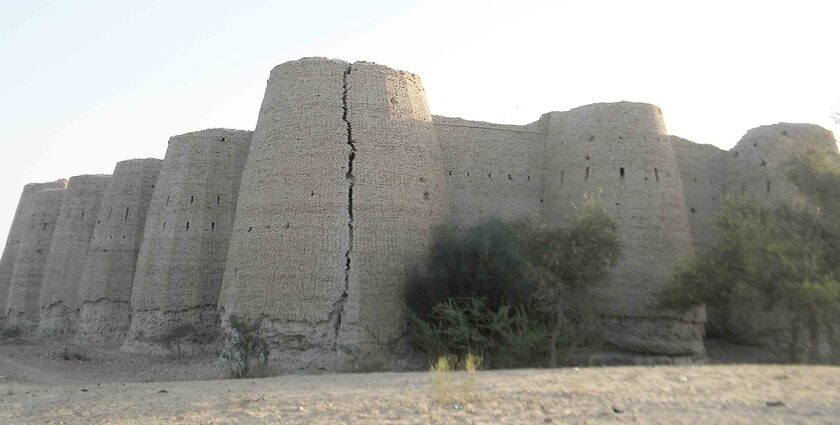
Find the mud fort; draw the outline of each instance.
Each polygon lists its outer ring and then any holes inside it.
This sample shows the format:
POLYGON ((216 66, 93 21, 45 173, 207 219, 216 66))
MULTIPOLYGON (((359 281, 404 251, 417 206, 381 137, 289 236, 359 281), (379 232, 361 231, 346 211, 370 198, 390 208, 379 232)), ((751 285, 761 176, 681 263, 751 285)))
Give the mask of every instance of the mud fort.
MULTIPOLYGON (((596 292, 603 336, 617 350, 640 354, 678 357, 702 356, 707 317, 705 309, 664 313, 653 306, 653 297, 670 277, 675 263, 695 250, 709 247, 715 240, 714 216, 725 193, 749 195, 763 202, 796 200, 801 195, 781 170, 783 162, 812 148, 838 154, 834 134, 816 125, 783 123, 753 128, 729 151, 668 135, 660 108, 649 104, 625 102, 593 104, 562 112, 548 112, 528 125, 504 125, 431 115, 419 76, 372 63, 306 58, 277 65, 270 74, 255 130, 208 129, 171 137, 164 159, 132 159, 117 163, 112 175, 85 175, 24 186, 0 263, 0 322, 42 335, 71 336, 81 343, 119 345, 122 350, 155 355, 167 352, 157 341, 171 326, 187 322, 195 326, 194 346, 217 339, 231 314, 257 320, 272 346, 271 356, 289 370, 347 370, 374 349, 399 354, 405 347, 404 292, 408 271, 424 261, 435 227, 448 221, 464 229, 491 217, 510 219, 536 215, 549 222, 564 224, 586 197, 596 195, 619 225, 624 256, 596 292)), ((709 322, 732 333, 756 334, 775 323, 759 315, 723 321, 709 310, 709 322)))

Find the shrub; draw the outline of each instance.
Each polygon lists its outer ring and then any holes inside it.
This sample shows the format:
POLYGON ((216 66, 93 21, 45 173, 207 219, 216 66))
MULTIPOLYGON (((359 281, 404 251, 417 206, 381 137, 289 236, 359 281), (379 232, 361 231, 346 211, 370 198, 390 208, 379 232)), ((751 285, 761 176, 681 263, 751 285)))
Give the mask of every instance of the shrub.
MULTIPOLYGON (((749 199, 726 197, 717 219, 720 237, 711 250, 702 253, 679 268, 674 279, 659 295, 660 306, 664 308, 681 308, 704 304, 724 304, 731 301, 759 302, 767 310, 780 306, 794 317, 786 323, 791 336, 790 361, 798 361, 799 327, 806 323, 810 334, 811 362, 819 362, 820 330, 837 322, 840 317, 840 266, 837 261, 840 244, 840 235, 835 233, 836 224, 808 208, 779 205, 764 207, 749 199)), ((833 338, 830 330, 828 337, 833 338)))
POLYGON ((269 347, 268 342, 261 336, 259 320, 241 319, 232 314, 228 320, 230 331, 227 337, 225 347, 222 353, 222 359, 227 362, 232 378, 257 378, 267 376, 268 371, 269 347))
POLYGON ((472 355, 481 357, 489 368, 501 368, 538 366, 544 358, 549 340, 549 334, 544 324, 530 318, 523 307, 513 307, 503 304, 496 312, 489 308, 481 298, 469 298, 464 300, 456 300, 452 299, 434 306, 427 320, 409 312, 410 334, 414 347, 434 358, 453 356, 457 358, 467 358, 472 355))
POLYGON ((409 282, 406 299, 407 307, 418 316, 423 317, 429 314, 433 306, 449 299, 463 299, 473 297, 483 298, 489 307, 494 310, 503 304, 515 305, 527 303, 532 288, 524 278, 524 270, 526 263, 520 242, 512 225, 497 219, 493 219, 461 232, 452 226, 437 228, 427 267, 424 273, 416 272, 409 282))
POLYGON ((171 350, 172 345, 175 345, 177 352, 177 359, 181 361, 181 345, 183 340, 195 333, 196 329, 194 325, 185 322, 168 328, 159 338, 159 342, 167 347, 171 350))
POLYGON ((61 358, 66 361, 74 360, 79 361, 89 361, 90 359, 86 354, 76 349, 69 349, 65 347, 62 351, 60 355, 61 358))
POLYGON ((492 220, 461 232, 446 228, 438 234, 431 253, 426 277, 410 282, 407 295, 411 339, 415 348, 432 356, 480 353, 490 367, 520 367, 541 365, 547 354, 550 365, 556 366, 560 351, 592 340, 585 331, 593 320, 584 307, 587 290, 604 278, 621 255, 617 225, 596 201, 588 200, 568 228, 532 220, 523 220, 513 223, 492 220))
POLYGON ((21 336, 22 335, 22 331, 20 327, 21 326, 10 326, 3 329, 2 333, 2 337, 5 338, 17 338, 21 336))

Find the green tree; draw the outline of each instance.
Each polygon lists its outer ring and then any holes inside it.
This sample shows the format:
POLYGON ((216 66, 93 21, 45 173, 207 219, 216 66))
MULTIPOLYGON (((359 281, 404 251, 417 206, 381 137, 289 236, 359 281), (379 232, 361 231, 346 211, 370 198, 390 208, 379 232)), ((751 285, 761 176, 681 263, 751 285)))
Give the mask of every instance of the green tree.
POLYGON ((673 282, 660 295, 660 305, 665 308, 683 308, 704 304, 722 305, 731 301, 758 300, 768 309, 780 306, 792 314, 794 319, 788 324, 791 337, 791 360, 796 360, 800 326, 807 324, 811 340, 811 360, 817 362, 820 327, 832 323, 840 306, 840 267, 837 263, 837 254, 840 240, 822 215, 813 207, 798 207, 781 204, 770 207, 764 207, 749 199, 729 196, 724 199, 717 221, 721 236, 712 249, 696 256, 679 269, 673 282))
POLYGON ((529 262, 528 273, 535 282, 537 290, 534 299, 537 307, 548 316, 551 330, 549 348, 549 364, 556 368, 558 361, 558 346, 564 331, 568 329, 573 315, 581 312, 574 307, 585 299, 588 289, 606 277, 621 255, 617 223, 609 217, 602 205, 593 199, 586 201, 574 218, 573 224, 569 228, 532 220, 519 223, 522 239, 529 262))
POLYGON ((494 367, 535 365, 534 360, 543 357, 547 347, 551 366, 557 366, 559 346, 568 346, 575 335, 574 327, 586 321, 570 320, 590 286, 603 279, 620 255, 617 225, 599 204, 589 200, 578 213, 568 228, 532 220, 523 220, 512 223, 493 220, 459 232, 451 228, 439 233, 431 255, 427 273, 410 283, 407 293, 411 337, 415 347, 434 356, 452 354, 459 356, 472 352, 483 356, 494 367))

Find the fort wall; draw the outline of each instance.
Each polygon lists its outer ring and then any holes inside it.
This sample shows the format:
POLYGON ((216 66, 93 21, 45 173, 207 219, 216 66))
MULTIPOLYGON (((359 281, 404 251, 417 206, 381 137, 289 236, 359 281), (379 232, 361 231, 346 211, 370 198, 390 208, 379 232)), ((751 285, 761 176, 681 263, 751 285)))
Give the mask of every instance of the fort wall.
POLYGON ((346 299, 347 254, 350 249, 349 220, 350 183, 348 176, 352 147, 349 141, 348 124, 345 118, 346 78, 350 65, 342 61, 307 58, 279 65, 271 71, 242 178, 234 225, 219 303, 224 326, 231 314, 241 318, 261 320, 265 337, 272 343, 272 355, 288 368, 330 369, 334 368, 339 307, 346 299))
POLYGON ((13 270, 8 296, 7 307, 7 325, 17 326, 26 331, 34 330, 39 320, 39 307, 38 300, 46 262, 49 252, 50 246, 65 188, 60 187, 39 190, 33 195, 32 206, 27 222, 25 235, 19 247, 13 270))
POLYGON ((30 215, 34 193, 40 190, 50 188, 60 188, 66 186, 67 180, 58 180, 58 181, 46 183, 33 183, 25 185, 16 208, 13 220, 0 261, 0 327, 4 326, 7 312, 8 294, 15 261, 19 247, 25 236, 28 226, 27 221, 30 215))
POLYGON ((544 119, 522 126, 497 124, 436 116, 434 120, 435 131, 442 150, 447 186, 454 224, 464 228, 472 226, 492 217, 511 219, 532 215, 541 215, 543 211, 546 130, 544 119))
MULTIPOLYGON (((0 264, 0 305, 14 313, 9 323, 31 326, 38 320, 38 288, 44 313, 44 333, 72 329, 74 304, 80 309, 77 338, 82 342, 123 343, 125 350, 161 354, 160 336, 174 325, 188 322, 196 327, 191 343, 213 340, 218 325, 229 333, 231 316, 258 320, 274 360, 287 370, 344 370, 357 368, 377 354, 397 354, 389 360, 405 359, 406 325, 402 314, 404 286, 410 269, 422 265, 434 227, 450 220, 463 229, 490 218, 514 219, 532 216, 567 225, 588 198, 599 199, 619 225, 623 256, 608 278, 594 289, 594 305, 600 314, 603 335, 613 348, 640 354, 701 355, 705 309, 663 312, 654 306, 654 296, 671 279, 675 263, 695 251, 711 248, 717 236, 714 218, 726 194, 747 195, 765 202, 807 202, 787 176, 787 161, 811 150, 838 155, 833 134, 815 125, 780 124, 753 129, 729 152, 667 135, 661 111, 654 105, 626 102, 587 105, 564 112, 550 112, 528 125, 504 125, 430 115, 419 76, 371 63, 307 58, 278 65, 270 73, 255 132, 213 129, 172 137, 165 161, 152 159, 121 161, 105 187, 90 239, 85 243, 86 222, 69 220, 93 207, 94 189, 75 196, 76 181, 65 194, 66 181, 25 187, 0 264), (62 195, 66 204, 57 216, 62 195)), ((781 330, 786 312, 764 312, 742 305, 736 318, 728 307, 712 306, 712 323, 720 331, 748 337, 781 330)), ((763 341, 758 343, 782 345, 787 341, 763 341)))
POLYGON ((715 218, 726 190, 726 165, 728 152, 707 144, 699 144, 671 135, 669 139, 676 159, 688 214, 692 237, 696 250, 710 250, 718 234, 715 218))
POLYGON ((112 177, 106 186, 83 270, 79 293, 81 306, 77 337, 80 342, 95 343, 111 343, 123 340, 130 324, 130 297, 138 253, 142 242, 147 213, 162 161, 158 159, 134 159, 117 163, 112 177))
POLYGON ((613 219, 618 222, 623 254, 607 281, 595 288, 596 306, 604 320, 603 331, 606 340, 618 348, 632 352, 677 355, 703 354, 703 311, 664 313, 654 306, 654 296, 670 280, 673 265, 684 256, 692 252, 693 246, 679 171, 659 108, 646 104, 621 102, 617 103, 588 105, 565 112, 548 113, 548 129, 545 203, 545 217, 552 222, 566 224, 589 196, 599 199, 613 219))
POLYGON ((206 342, 217 336, 219 323, 217 305, 233 223, 241 176, 249 150, 252 132, 222 129, 211 129, 171 137, 147 215, 143 240, 138 257, 131 298, 132 322, 123 350, 146 353, 169 353, 158 341, 168 330, 177 325, 190 324, 196 329, 190 336, 190 342, 206 342))
POLYGON ((103 191, 111 176, 105 175, 83 175, 71 177, 64 193, 46 264, 39 298, 40 314, 38 333, 42 335, 58 335, 72 333, 78 321, 80 303, 78 295, 85 260, 102 199, 103 191))
POLYGON ((351 150, 346 177, 349 184, 348 224, 349 239, 342 304, 337 305, 337 345, 339 367, 358 368, 383 349, 394 352, 405 342, 404 291, 409 271, 423 262, 431 243, 432 229, 446 221, 450 213, 441 149, 436 135, 420 78, 413 74, 366 62, 352 63, 346 78, 346 119, 351 150))
POLYGON ((393 344, 405 331, 400 309, 405 274, 426 248, 433 224, 443 222, 449 213, 440 151, 419 79, 414 75, 371 64, 309 58, 280 65, 272 71, 244 173, 220 304, 225 313, 260 319, 273 346, 272 355, 287 369, 331 369, 353 367, 358 357, 378 343, 393 344))
MULTIPOLYGON (((792 161, 802 157, 810 152, 839 156, 837 144, 832 133, 816 125, 804 124, 779 123, 750 129, 727 155, 727 185, 731 193, 749 197, 766 206, 771 206, 780 202, 791 205, 808 206, 808 201, 788 175, 792 161)), ((791 312, 779 307, 768 310, 766 305, 757 302, 739 301, 727 306, 713 306, 710 321, 726 336, 770 348, 780 353, 788 354, 793 343, 789 325, 793 319, 791 312)), ((804 336, 808 333, 803 324, 799 343, 802 353, 809 344, 804 336)), ((826 344, 821 349, 827 356, 833 349, 826 344)), ((825 329, 823 335, 827 332, 837 332, 836 337, 840 337, 838 330, 825 329)))

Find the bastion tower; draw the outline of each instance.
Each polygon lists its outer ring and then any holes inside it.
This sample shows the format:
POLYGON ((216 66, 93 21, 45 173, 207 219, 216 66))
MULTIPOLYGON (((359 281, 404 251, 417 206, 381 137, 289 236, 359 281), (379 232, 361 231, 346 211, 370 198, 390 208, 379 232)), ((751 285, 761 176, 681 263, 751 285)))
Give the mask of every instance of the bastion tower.
POLYGON ((138 258, 131 298, 132 320, 129 335, 122 348, 128 351, 148 353, 169 353, 160 343, 160 337, 174 326, 190 323, 195 329, 190 338, 194 342, 208 341, 218 334, 219 325, 217 304, 235 212, 241 176, 247 158, 252 132, 239 130, 211 129, 171 137, 152 198, 146 222, 143 241, 138 258))
POLYGON ((427 249, 433 226, 447 219, 449 212, 441 155, 419 77, 367 62, 354 63, 318 58, 307 58, 278 65, 271 72, 243 177, 220 300, 224 326, 231 315, 260 320, 265 335, 271 341, 271 355, 286 369, 339 369, 357 367, 359 359, 378 346, 394 351, 405 333, 402 310, 404 283, 409 267, 420 262, 427 249))
POLYGON ((26 226, 26 233, 19 247, 13 271, 9 290, 7 306, 7 324, 14 326, 18 326, 26 331, 33 330, 39 320, 39 309, 38 300, 46 262, 60 207, 66 186, 62 185, 57 188, 42 189, 34 194, 29 215, 26 226))
POLYGON ((596 300, 595 307, 603 318, 604 340, 621 350, 646 354, 694 355, 703 353, 704 311, 668 312, 656 308, 655 296, 671 278, 674 264, 693 250, 693 246, 679 171, 660 110, 654 105, 626 102, 587 105, 565 112, 553 112, 548 115, 546 151, 545 214, 548 220, 558 223, 568 223, 588 196, 598 199, 618 224, 623 252, 618 264, 611 272, 607 281, 595 288, 596 300))
POLYGON ((16 210, 0 262, 0 327, 4 326, 7 313, 8 294, 15 261, 19 247, 24 238, 29 225, 28 220, 31 213, 32 203, 35 193, 40 190, 50 188, 57 188, 66 187, 67 180, 58 180, 58 181, 46 183, 32 183, 25 185, 17 206, 16 210))
POLYGON ((40 311, 40 320, 37 332, 42 335, 58 335, 71 333, 75 328, 78 320, 79 306, 78 294, 84 265, 94 226, 97 219, 104 189, 110 178, 108 175, 83 175, 70 178, 64 194, 46 263, 39 299, 40 311))
POLYGON ((95 343, 112 343, 123 340, 130 323, 130 309, 129 302, 137 258, 141 242, 147 213, 162 161, 158 159, 134 159, 118 162, 112 176, 105 189, 84 266, 79 291, 81 305, 77 337, 80 342, 95 343))

